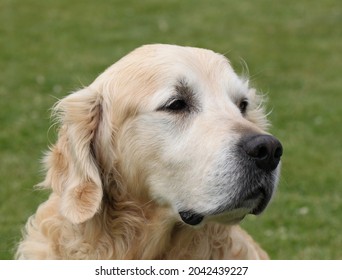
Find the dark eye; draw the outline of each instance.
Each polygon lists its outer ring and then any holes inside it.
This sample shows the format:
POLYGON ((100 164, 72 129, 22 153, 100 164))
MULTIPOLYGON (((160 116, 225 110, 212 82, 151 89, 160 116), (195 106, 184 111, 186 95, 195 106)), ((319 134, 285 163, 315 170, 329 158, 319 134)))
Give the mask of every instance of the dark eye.
POLYGON ((177 112, 179 111, 183 111, 187 109, 188 107, 187 103, 183 100, 182 99, 178 99, 171 102, 171 103, 166 106, 165 107, 166 110, 177 112))
POLYGON ((244 99, 245 100, 242 100, 239 104, 239 108, 242 114, 245 114, 248 106, 248 101, 244 99))

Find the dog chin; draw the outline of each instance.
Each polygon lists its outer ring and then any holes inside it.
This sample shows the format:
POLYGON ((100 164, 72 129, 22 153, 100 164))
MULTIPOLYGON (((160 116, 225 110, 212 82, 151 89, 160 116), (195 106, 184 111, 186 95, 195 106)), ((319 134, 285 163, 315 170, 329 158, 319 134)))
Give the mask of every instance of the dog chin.
POLYGON ((240 209, 236 209, 218 214, 209 216, 208 215, 206 220, 209 221, 215 222, 228 225, 238 224, 240 222, 244 219, 246 215, 250 213, 250 210, 245 208, 238 208, 240 209))
POLYGON ((179 212, 179 214, 181 218, 184 223, 192 226, 196 226, 201 224, 205 222, 214 222, 229 225, 237 224, 244 219, 245 216, 250 213, 250 210, 245 208, 238 208, 240 209, 230 210, 232 211, 223 212, 218 214, 206 215, 199 214, 192 211, 185 211, 179 212))

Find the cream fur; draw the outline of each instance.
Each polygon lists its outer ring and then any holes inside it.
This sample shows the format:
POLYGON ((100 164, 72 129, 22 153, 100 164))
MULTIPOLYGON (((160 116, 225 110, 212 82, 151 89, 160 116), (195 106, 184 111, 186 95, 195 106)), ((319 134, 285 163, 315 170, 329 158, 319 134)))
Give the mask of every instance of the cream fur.
POLYGON ((18 247, 16 257, 20 259, 267 259, 267 255, 251 237, 237 225, 229 224, 220 224, 210 219, 204 221, 203 225, 194 227, 184 224, 176 212, 187 205, 212 208, 228 198, 222 196, 220 190, 213 194, 207 192, 206 174, 210 174, 216 164, 224 160, 220 155, 223 144, 235 143, 240 134, 252 131, 263 132, 268 126, 259 98, 254 90, 247 88, 249 83, 238 78, 224 57, 207 50, 165 45, 149 45, 135 50, 109 68, 89 86, 62 99, 54 108, 55 115, 60 125, 58 140, 45 157, 46 178, 39 186, 52 190, 49 199, 40 205, 36 213, 27 222, 23 238, 18 247), (185 78, 199 95, 202 108, 188 119, 155 110, 168 99, 177 80, 185 78), (236 105, 242 95, 249 98, 250 107, 246 116, 242 116, 236 105), (210 203, 197 201, 211 194, 210 203))

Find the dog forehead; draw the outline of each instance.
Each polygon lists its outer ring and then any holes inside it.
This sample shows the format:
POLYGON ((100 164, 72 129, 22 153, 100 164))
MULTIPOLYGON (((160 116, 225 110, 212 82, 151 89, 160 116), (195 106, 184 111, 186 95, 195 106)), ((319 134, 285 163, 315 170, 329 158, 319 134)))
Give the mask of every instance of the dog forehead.
POLYGON ((98 85, 102 92, 106 92, 117 100, 126 100, 125 103, 134 104, 139 108, 152 109, 156 104, 150 103, 152 97, 156 103, 170 95, 170 89, 174 88, 180 80, 183 80, 191 86, 197 94, 208 93, 224 94, 230 96, 238 94, 245 91, 245 87, 234 71, 226 57, 211 50, 199 48, 160 44, 154 44, 140 47, 132 51, 110 67, 94 81, 94 85, 98 85))
POLYGON ((248 81, 240 78, 235 72, 228 59, 223 55, 207 49, 192 47, 187 47, 171 45, 156 44, 158 45, 146 45, 135 50, 135 54, 147 60, 146 64, 154 66, 148 71, 157 72, 153 75, 159 76, 160 80, 165 81, 173 82, 176 78, 178 83, 179 79, 183 79, 194 85, 199 84, 206 84, 210 87, 215 87, 219 90, 224 91, 226 90, 235 94, 239 94, 248 90, 248 81))
POLYGON ((222 85, 229 88, 237 87, 244 88, 244 85, 234 71, 228 59, 223 55, 207 49, 192 47, 187 47, 172 45, 154 44, 156 45, 146 45, 139 48, 127 55, 127 61, 131 61, 130 65, 137 64, 147 77, 154 77, 164 84, 174 83, 174 80, 179 81, 180 79, 188 81, 191 84, 199 84, 201 81, 211 86, 215 86, 222 85))
POLYGON ((155 100, 167 98, 170 93, 170 89, 174 88, 180 81, 185 82, 198 97, 208 98, 213 101, 215 100, 230 99, 234 103, 247 95, 249 88, 247 79, 242 79, 236 74, 229 61, 226 57, 210 50, 190 47, 166 46, 166 49, 163 48, 156 51, 161 61, 165 61, 165 65, 169 68, 161 75, 163 82, 159 91, 156 95, 155 100))
POLYGON ((187 47, 172 45, 157 44, 153 45, 146 45, 136 49, 124 57, 112 66, 116 68, 121 68, 133 71, 149 72, 155 76, 173 76, 186 71, 194 71, 198 72, 197 74, 203 73, 206 76, 217 76, 217 74, 223 72, 234 73, 234 72, 227 58, 224 56, 211 50, 192 47, 187 47))
POLYGON ((181 73, 185 71, 196 72, 196 74, 202 74, 207 77, 214 76, 223 71, 234 72, 227 58, 226 57, 211 50, 199 48, 157 44, 158 45, 147 45, 137 49, 133 53, 147 60, 147 63, 150 63, 155 66, 154 70, 161 68, 170 71, 172 76, 179 72, 181 73), (175 71, 176 73, 171 73, 175 71))

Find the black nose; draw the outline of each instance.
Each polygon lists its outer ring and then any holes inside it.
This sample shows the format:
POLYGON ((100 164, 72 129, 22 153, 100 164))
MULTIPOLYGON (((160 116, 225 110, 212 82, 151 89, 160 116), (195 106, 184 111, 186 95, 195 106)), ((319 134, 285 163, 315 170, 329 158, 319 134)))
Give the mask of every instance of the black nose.
POLYGON ((256 134, 254 135, 250 135, 245 137, 241 139, 242 143, 242 147, 246 154, 253 159, 258 167, 263 170, 268 172, 274 170, 278 165, 281 157, 283 153, 283 149, 281 144, 279 140, 271 135, 256 134))

